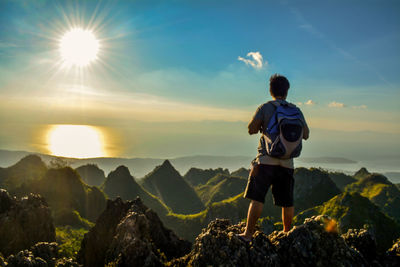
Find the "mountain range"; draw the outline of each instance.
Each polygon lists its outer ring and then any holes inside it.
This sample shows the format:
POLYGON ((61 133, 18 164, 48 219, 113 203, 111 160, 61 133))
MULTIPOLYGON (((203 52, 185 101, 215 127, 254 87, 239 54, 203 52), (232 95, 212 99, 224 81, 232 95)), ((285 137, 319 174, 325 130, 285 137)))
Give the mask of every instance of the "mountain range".
MULTIPOLYGON (((0 168, 0 188, 4 188, 12 195, 20 197, 33 193, 41 195, 48 204, 56 227, 68 226, 74 229, 87 229, 91 228, 105 208, 107 199, 135 200, 139 197, 143 203, 157 213, 163 223, 180 237, 193 241, 208 224, 217 218, 229 219, 233 223, 239 223, 246 219, 249 200, 242 197, 250 170, 243 167, 232 172, 222 167, 202 169, 193 166, 182 176, 171 161, 165 160, 155 167, 141 179, 133 176, 129 168, 123 165, 118 166, 105 176, 105 172, 97 165, 87 163, 73 168, 63 159, 58 162, 47 162, 37 155, 28 155, 9 167, 0 168)), ((339 231, 343 233, 352 228, 368 228, 379 240, 378 245, 382 251, 390 247, 392 241, 399 237, 400 192, 398 186, 390 182, 384 175, 370 172, 364 168, 351 175, 314 168, 296 168, 294 173, 295 181, 295 224, 301 224, 305 218, 321 214, 329 215, 338 222, 339 231), (390 231, 384 228, 390 226, 390 231)), ((267 194, 260 222, 261 226, 269 232, 281 229, 281 209, 273 204, 271 189, 267 194)))

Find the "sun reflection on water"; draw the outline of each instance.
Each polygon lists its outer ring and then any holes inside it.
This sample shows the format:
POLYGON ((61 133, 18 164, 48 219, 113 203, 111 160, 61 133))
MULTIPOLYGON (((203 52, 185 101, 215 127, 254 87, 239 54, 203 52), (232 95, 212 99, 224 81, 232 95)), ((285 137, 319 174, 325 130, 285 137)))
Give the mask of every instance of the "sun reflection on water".
POLYGON ((49 151, 56 156, 79 158, 103 157, 107 156, 104 147, 104 136, 100 129, 96 127, 85 125, 53 125, 49 130, 47 134, 47 143, 49 151))

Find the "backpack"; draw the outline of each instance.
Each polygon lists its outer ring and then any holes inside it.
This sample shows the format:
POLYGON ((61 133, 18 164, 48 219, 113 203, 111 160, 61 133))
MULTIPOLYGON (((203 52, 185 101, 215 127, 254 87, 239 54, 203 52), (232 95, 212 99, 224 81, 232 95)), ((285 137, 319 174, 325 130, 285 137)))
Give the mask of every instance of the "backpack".
POLYGON ((268 124, 261 137, 261 142, 263 150, 263 154, 269 155, 269 156, 283 159, 287 159, 300 156, 302 147, 303 129, 302 114, 299 108, 286 102, 282 103, 276 102, 271 102, 277 107, 268 123, 268 124))

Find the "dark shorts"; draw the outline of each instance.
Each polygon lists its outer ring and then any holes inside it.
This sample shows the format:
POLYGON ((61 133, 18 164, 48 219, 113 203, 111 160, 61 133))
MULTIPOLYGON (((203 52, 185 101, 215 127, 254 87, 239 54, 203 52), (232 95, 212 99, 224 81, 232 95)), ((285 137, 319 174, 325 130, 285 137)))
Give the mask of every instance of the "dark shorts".
POLYGON ((250 199, 258 201, 264 203, 266 195, 270 186, 272 186, 272 193, 275 205, 285 207, 289 207, 293 206, 294 177, 293 176, 294 170, 289 168, 285 168, 278 165, 257 164, 253 166, 250 172, 246 189, 245 190, 244 197, 250 199))

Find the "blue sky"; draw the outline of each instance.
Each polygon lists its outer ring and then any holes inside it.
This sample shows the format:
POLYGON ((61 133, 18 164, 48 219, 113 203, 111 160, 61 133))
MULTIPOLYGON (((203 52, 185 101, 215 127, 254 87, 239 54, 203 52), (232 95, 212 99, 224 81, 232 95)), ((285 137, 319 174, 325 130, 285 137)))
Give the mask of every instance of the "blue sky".
POLYGON ((4 125, 0 131, 0 148, 45 151, 46 142, 38 137, 48 124, 85 124, 102 127, 110 136, 108 146, 113 148, 110 155, 131 156, 178 156, 192 154, 254 154, 258 137, 247 137, 246 124, 256 107, 269 99, 266 88, 269 76, 274 73, 285 74, 291 83, 288 100, 298 104, 303 110, 313 133, 303 152, 308 156, 332 156, 365 157, 365 147, 372 143, 384 155, 399 155, 397 137, 400 133, 400 90, 400 25, 398 1, 357 0, 353 1, 101 1, 1 1, 0 6, 0 100, 2 104, 0 122, 4 125), (101 47, 97 61, 80 70, 60 68, 58 45, 60 38, 72 27, 90 28, 100 41, 101 47), (377 143, 385 135, 383 150, 377 143), (160 152, 158 146, 169 147, 160 152), (342 149, 341 142, 349 143, 342 149))

